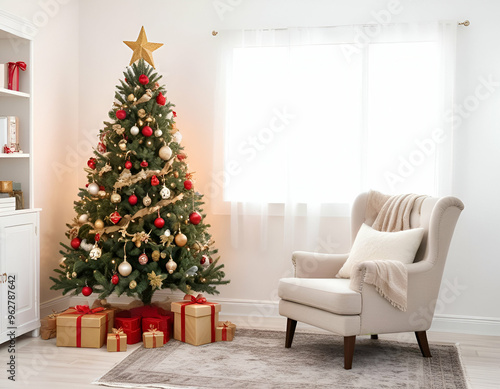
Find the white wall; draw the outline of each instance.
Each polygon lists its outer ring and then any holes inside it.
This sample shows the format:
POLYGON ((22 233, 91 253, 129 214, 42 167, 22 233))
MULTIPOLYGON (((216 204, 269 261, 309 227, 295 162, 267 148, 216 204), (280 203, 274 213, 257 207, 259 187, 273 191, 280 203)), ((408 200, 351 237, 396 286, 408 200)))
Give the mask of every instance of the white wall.
MULTIPOLYGON (((196 172, 196 187, 204 193, 213 175, 213 144, 218 141, 213 124, 217 112, 214 106, 216 67, 216 42, 211 30, 243 28, 360 24, 370 22, 387 7, 387 1, 357 1, 355 6, 341 0, 230 0, 152 0, 145 2, 126 0, 86 0, 77 7, 70 1, 40 34, 35 41, 37 53, 37 68, 47 72, 49 64, 55 66, 53 88, 46 88, 37 69, 35 84, 38 96, 43 93, 36 112, 37 133, 49 131, 52 144, 46 142, 35 149, 39 173, 46 162, 54 158, 64 161, 69 157, 63 143, 72 141, 56 138, 70 131, 79 131, 80 163, 74 171, 81 172, 77 182, 71 177, 54 197, 54 178, 49 186, 44 178, 37 179, 37 206, 44 207, 44 220, 54 219, 44 225, 42 266, 53 269, 59 257, 53 241, 62 240, 63 223, 71 218, 72 201, 79 185, 84 184, 83 166, 91 151, 86 137, 96 135, 112 104, 115 87, 132 53, 121 41, 136 39, 141 25, 145 26, 149 40, 166 44, 154 53, 156 67, 164 76, 169 99, 177 105, 178 125, 182 132, 191 170, 196 172), (65 54, 65 64, 54 64, 51 56, 65 54), (214 6, 227 4, 226 12, 219 16, 214 6), (54 122, 54 110, 65 117, 54 122)), ((440 20, 471 20, 471 26, 458 28, 456 103, 471 106, 454 136, 454 194, 464 201, 466 208, 458 223, 445 272, 445 285, 457 284, 462 287, 439 307, 435 328, 462 331, 479 331, 500 335, 500 287, 497 279, 500 272, 499 250, 496 246, 497 220, 500 216, 500 207, 496 204, 500 194, 497 169, 500 165, 500 134, 498 130, 500 94, 495 85, 491 96, 481 101, 477 108, 471 105, 479 78, 500 80, 500 27, 496 19, 500 13, 500 3, 489 1, 443 0, 439 1, 401 1, 402 12, 392 18, 392 22, 440 20)), ((244 239, 237 248, 231 246, 229 217, 209 212, 208 221, 232 283, 220 289, 222 299, 276 301, 277 280, 290 271, 290 252, 281 243, 283 219, 273 217, 268 230, 269 238, 267 247, 263 249, 253 243, 252 236, 259 230, 260 220, 245 219, 244 239)), ((318 246, 329 236, 336 237, 329 243, 341 252, 348 248, 348 219, 330 219, 328 230, 318 237, 318 246)), ((0 5, 28 18, 39 5, 36 1, 23 1, 23 6, 7 5, 8 1, 0 0, 0 5)), ((43 301, 55 296, 43 290, 43 301)), ((42 277, 42 289, 51 285, 42 277)), ((38 135, 40 142, 46 137, 38 135)))
POLYGON ((24 18, 39 28, 34 38, 34 62, 33 66, 34 78, 34 177, 35 207, 42 208, 41 219, 41 261, 40 266, 41 288, 41 301, 45 302, 60 296, 60 291, 50 291, 51 282, 48 277, 54 275, 52 270, 58 266, 58 261, 62 257, 58 252, 66 230, 65 223, 74 218, 73 201, 77 199, 78 182, 74 172, 80 167, 77 155, 77 142, 79 109, 78 104, 78 73, 79 69, 78 54, 78 3, 72 0, 44 1, 18 1, 0 0, 0 8, 24 18))

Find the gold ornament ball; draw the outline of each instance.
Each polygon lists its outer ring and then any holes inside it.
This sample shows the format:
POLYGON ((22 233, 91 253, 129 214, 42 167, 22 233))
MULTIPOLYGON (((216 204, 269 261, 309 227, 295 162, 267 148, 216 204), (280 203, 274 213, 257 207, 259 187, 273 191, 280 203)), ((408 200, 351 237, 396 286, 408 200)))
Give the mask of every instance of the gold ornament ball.
POLYGON ((205 283, 206 281, 206 279, 205 278, 201 278, 200 281, 201 283, 205 283))
POLYGON ((95 229, 98 229, 99 230, 104 228, 104 224, 103 220, 99 219, 97 219, 94 224, 95 229))
POLYGON ((171 183, 171 187, 174 188, 175 188, 175 183, 171 183))
POLYGON ((143 198, 143 205, 147 207, 147 206, 151 205, 151 199, 148 194, 147 196, 143 198))
POLYGON ((139 139, 139 144, 142 144, 143 142, 142 138, 140 141, 139 139))
POLYGON ((144 121, 142 119, 138 119, 137 121, 137 125, 140 127, 143 127, 144 125, 144 121))
POLYGON ((169 218, 171 217, 171 214, 169 213, 168 212, 166 216, 169 218))
POLYGON ((71 278, 76 278, 77 277, 77 273, 76 272, 72 272, 71 276, 73 277, 71 278))
POLYGON ((173 174, 175 178, 178 178, 179 176, 179 174, 176 170, 173 174))
POLYGON ((71 275, 70 272, 67 272, 66 274, 66 278, 69 279, 71 279, 71 275))
POLYGON ((127 277, 132 271, 132 266, 127 261, 123 261, 118 267, 118 271, 122 276, 127 277))
POLYGON ((153 118, 149 116, 145 119, 146 122, 151 123, 153 120, 153 118))
POLYGON ((189 221, 187 220, 185 220, 185 224, 188 225, 189 223, 189 221))
POLYGON ((137 282, 135 280, 131 280, 133 281, 130 281, 129 286, 130 289, 135 289, 137 286, 137 282))
POLYGON ((101 198, 105 198, 107 194, 106 191, 101 190, 98 192, 98 196, 101 198))
POLYGON ((111 203, 112 203, 116 204, 121 202, 121 195, 115 192, 111 195, 110 199, 111 203))
POLYGON ((111 264, 115 264, 116 262, 116 261, 114 258, 112 261, 111 259, 111 264))
POLYGON ((167 262, 166 267, 166 268, 169 274, 171 274, 176 270, 177 266, 176 262, 175 262, 171 259, 167 262))
POLYGON ((157 250, 156 250, 152 252, 152 257, 153 261, 157 262, 158 260, 159 262, 160 256, 160 252, 157 250))
POLYGON ((129 102, 133 102, 135 98, 136 97, 132 94, 129 94, 127 98, 127 99, 129 102))
POLYGON ((148 139, 146 142, 146 146, 148 147, 152 147, 153 146, 153 142, 152 141, 148 139))
POLYGON ((127 150, 127 141, 125 139, 121 139, 123 140, 120 140, 119 145, 118 143, 120 150, 125 151, 127 150))
POLYGON ((175 236, 175 244, 180 247, 181 247, 185 246, 187 242, 187 238, 184 234, 180 233, 175 236))

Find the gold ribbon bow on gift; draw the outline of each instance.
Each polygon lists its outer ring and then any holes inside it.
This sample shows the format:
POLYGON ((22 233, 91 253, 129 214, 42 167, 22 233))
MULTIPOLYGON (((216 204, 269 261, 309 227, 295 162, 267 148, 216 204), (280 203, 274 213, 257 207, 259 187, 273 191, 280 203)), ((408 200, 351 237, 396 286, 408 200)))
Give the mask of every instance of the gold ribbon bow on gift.
POLYGON ((149 328, 148 332, 152 332, 155 333, 159 331, 153 324, 150 324, 150 328, 149 328))
POLYGON ((118 335, 123 333, 123 328, 121 327, 117 329, 116 328, 112 328, 112 330, 113 334, 114 334, 118 335))
POLYGON ((233 323, 229 321, 224 321, 226 322, 222 322, 222 325, 225 327, 230 327, 234 324, 233 323))

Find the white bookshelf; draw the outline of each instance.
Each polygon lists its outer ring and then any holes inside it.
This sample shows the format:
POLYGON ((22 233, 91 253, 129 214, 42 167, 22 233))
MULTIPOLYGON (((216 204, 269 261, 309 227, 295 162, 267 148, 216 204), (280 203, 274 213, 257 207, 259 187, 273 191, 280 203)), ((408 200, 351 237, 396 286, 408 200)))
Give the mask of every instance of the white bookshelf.
POLYGON ((34 208, 33 171, 33 136, 34 132, 33 119, 33 44, 32 37, 26 34, 26 31, 35 31, 34 27, 27 21, 0 10, 0 63, 24 61, 27 65, 26 71, 20 71, 19 82, 21 91, 13 91, 0 84, 0 116, 15 116, 19 118, 19 142, 22 153, 0 154, 0 180, 21 183, 24 199, 24 209, 0 213, 0 297, 0 344, 10 339, 8 333, 15 327, 16 336, 29 332, 34 336, 38 336, 40 324, 39 293, 39 265, 40 247, 39 238, 40 234, 39 227, 40 210, 34 208), (8 281, 14 281, 16 294, 15 322, 13 326, 9 319, 9 309, 7 296, 12 289, 13 283, 8 281))

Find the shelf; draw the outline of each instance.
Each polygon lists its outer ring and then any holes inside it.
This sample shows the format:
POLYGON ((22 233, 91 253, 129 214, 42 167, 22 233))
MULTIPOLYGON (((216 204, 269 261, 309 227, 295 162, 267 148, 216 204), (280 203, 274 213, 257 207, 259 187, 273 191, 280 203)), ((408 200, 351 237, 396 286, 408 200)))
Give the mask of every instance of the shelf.
POLYGON ((8 154, 4 153, 0 153, 0 159, 3 158, 7 158, 5 159, 12 158, 28 158, 30 157, 29 153, 14 153, 8 154))
POLYGON ((0 88, 0 97, 8 96, 9 97, 15 96, 18 97, 29 98, 30 96, 30 94, 22 92, 16 91, 11 90, 3 88, 0 88))

